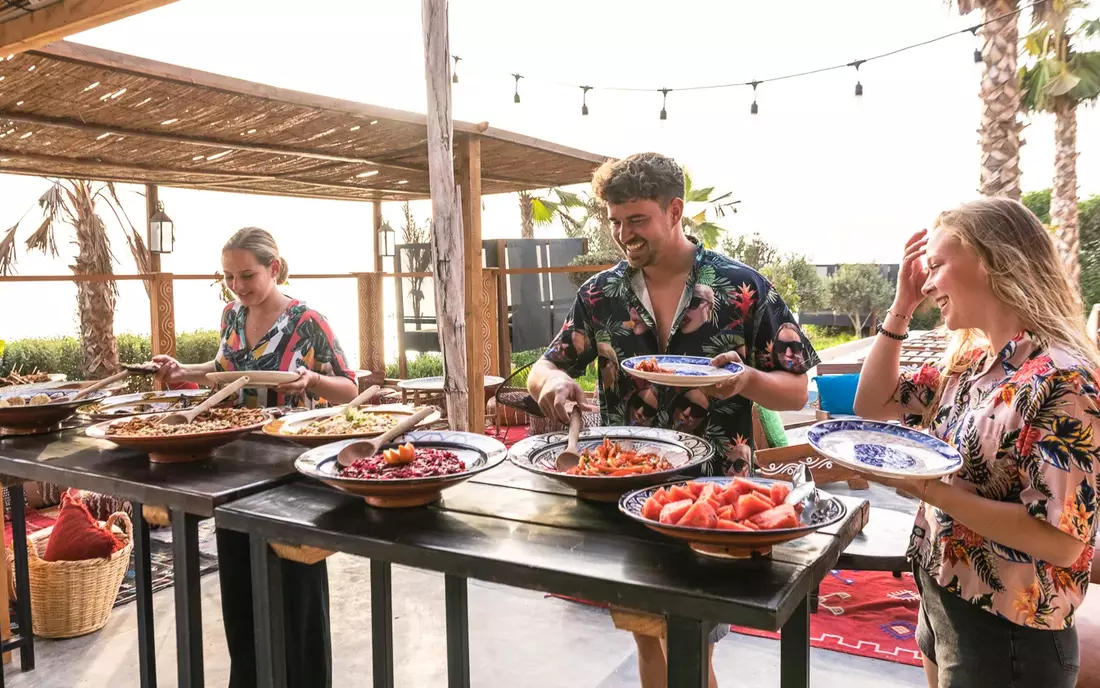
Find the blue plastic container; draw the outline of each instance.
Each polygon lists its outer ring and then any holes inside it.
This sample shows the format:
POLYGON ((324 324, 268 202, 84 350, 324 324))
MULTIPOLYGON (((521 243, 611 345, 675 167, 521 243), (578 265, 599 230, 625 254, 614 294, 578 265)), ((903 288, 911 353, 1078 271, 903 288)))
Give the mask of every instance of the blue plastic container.
POLYGON ((850 374, 838 374, 822 375, 815 377, 820 403, 820 409, 832 415, 854 415, 853 405, 860 375, 856 373, 850 374))

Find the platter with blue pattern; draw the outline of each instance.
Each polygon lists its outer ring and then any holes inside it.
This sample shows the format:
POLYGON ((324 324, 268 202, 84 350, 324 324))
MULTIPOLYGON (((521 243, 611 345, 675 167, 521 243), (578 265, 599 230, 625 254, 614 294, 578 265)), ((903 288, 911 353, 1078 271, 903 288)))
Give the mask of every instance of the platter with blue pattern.
POLYGON ((851 469, 864 474, 897 479, 933 479, 953 474, 962 468, 962 457, 954 447, 933 436, 905 426, 878 421, 858 419, 832 419, 814 425, 807 432, 807 440, 818 452, 851 469))
POLYGON ((649 355, 629 358, 622 361, 621 366, 629 375, 665 386, 697 388, 727 382, 743 371, 743 365, 736 363, 730 363, 720 368, 710 365, 711 358, 696 356, 666 355, 649 355), (655 372, 638 368, 644 362, 653 362, 660 368, 671 372, 655 372))

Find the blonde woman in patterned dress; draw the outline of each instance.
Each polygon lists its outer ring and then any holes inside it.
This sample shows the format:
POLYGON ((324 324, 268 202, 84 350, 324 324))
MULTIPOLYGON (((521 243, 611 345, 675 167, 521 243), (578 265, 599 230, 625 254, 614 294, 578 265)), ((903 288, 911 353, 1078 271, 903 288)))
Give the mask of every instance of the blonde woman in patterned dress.
POLYGON ((906 245, 895 298, 862 369, 854 410, 861 416, 918 425, 957 448, 965 461, 961 472, 938 481, 882 481, 921 498, 909 550, 922 599, 917 634, 930 687, 1029 686, 1072 688, 1078 679, 1079 651, 1074 615, 1087 590, 1096 531, 1096 462, 1100 457, 1100 437, 1097 377, 1100 358, 1085 325, 1081 303, 1058 259, 1050 235, 1035 216, 1017 201, 990 197, 941 214, 932 232, 917 232, 906 245), (899 373, 900 350, 914 309, 927 297, 936 300, 955 339, 942 365, 927 365, 915 373, 899 373))

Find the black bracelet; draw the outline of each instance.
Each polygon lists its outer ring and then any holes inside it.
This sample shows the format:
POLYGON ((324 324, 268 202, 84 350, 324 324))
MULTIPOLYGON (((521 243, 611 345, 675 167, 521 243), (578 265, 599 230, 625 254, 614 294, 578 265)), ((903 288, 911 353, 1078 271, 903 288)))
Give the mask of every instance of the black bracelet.
POLYGON ((905 334, 897 334, 892 332, 886 331, 880 323, 877 327, 877 333, 897 341, 903 341, 909 338, 909 335, 907 331, 905 334))

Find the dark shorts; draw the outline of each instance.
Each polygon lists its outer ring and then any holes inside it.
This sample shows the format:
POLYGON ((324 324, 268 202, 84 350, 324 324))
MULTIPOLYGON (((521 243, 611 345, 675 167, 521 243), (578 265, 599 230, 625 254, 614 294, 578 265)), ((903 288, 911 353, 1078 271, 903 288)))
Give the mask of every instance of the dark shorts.
POLYGON ((1079 648, 1076 628, 1055 631, 1035 629, 1019 625, 990 613, 939 586, 922 568, 914 567, 914 579, 921 594, 921 600, 916 640, 921 652, 938 667, 939 688, 1032 688, 1075 688, 1079 669, 1079 648))

